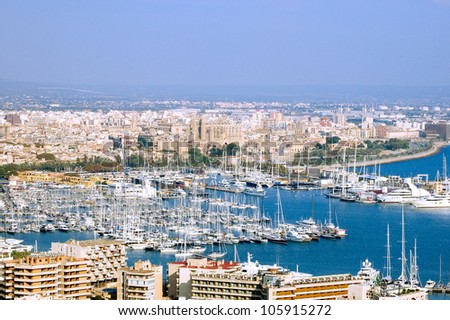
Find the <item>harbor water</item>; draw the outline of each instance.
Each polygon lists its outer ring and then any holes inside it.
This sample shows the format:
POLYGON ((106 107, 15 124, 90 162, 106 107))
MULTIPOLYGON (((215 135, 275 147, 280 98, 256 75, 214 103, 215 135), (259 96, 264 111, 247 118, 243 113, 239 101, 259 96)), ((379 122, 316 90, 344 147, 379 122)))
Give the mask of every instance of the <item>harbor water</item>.
MULTIPOLYGON (((282 206, 282 213, 286 222, 294 223, 312 216, 318 221, 325 221, 331 218, 335 224, 346 230, 348 235, 340 239, 324 239, 303 243, 290 242, 286 244, 269 243, 242 243, 234 245, 227 245, 227 254, 223 259, 230 260, 239 259, 245 261, 248 253, 253 254, 253 259, 265 264, 277 264, 290 269, 318 275, 349 273, 355 275, 366 258, 372 262, 375 268, 385 274, 387 235, 387 228, 389 224, 392 271, 393 278, 400 276, 401 238, 401 224, 402 206, 398 204, 369 204, 344 202, 337 199, 330 199, 325 196, 325 190, 295 191, 279 190, 282 206)), ((404 204, 406 249, 409 262, 409 254, 416 242, 420 280, 424 285, 427 280, 441 281, 446 285, 450 280, 450 209, 420 209, 404 204)), ((430 178, 434 179, 437 170, 441 170, 443 154, 449 155, 450 147, 446 147, 438 154, 425 158, 383 165, 380 172, 384 175, 394 174, 405 177, 428 173, 430 178)), ((97 236, 92 232, 57 232, 16 234, 7 236, 23 239, 25 244, 37 244, 39 250, 48 250, 52 242, 63 242, 71 238, 79 240, 93 239, 97 236)), ((276 188, 268 188, 264 198, 260 197, 218 193, 222 198, 241 197, 232 200, 240 202, 257 203, 266 215, 274 219, 278 212, 276 188)), ((128 250, 128 266, 139 260, 149 260, 153 263, 166 266, 168 262, 175 261, 175 256, 152 251, 136 250, 128 250)), ((429 299, 448 299, 447 295, 431 295, 429 299)))

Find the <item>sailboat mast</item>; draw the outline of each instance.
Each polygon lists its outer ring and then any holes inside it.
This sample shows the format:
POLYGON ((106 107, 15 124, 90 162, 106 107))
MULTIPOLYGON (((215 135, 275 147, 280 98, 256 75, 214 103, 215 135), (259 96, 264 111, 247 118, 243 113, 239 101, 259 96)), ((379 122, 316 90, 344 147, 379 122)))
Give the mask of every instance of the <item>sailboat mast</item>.
POLYGON ((390 279, 391 279, 391 261, 390 242, 390 236, 389 223, 387 226, 387 237, 386 262, 386 277, 390 279))
POLYGON ((447 166, 445 154, 443 154, 443 180, 446 180, 447 178, 447 166))
POLYGON ((405 242, 405 237, 404 218, 404 208, 402 203, 402 224, 401 222, 402 230, 402 234, 401 247, 402 245, 401 254, 402 254, 401 259, 401 274, 399 278, 399 280, 404 282, 405 281, 407 280, 406 271, 407 266, 406 265, 406 261, 405 242))
POLYGON ((236 244, 234 244, 234 262, 240 262, 240 261, 237 249, 236 244))
POLYGON ((314 219, 314 193, 312 193, 312 202, 311 217, 313 221, 314 219))
POLYGON ((330 197, 328 202, 329 207, 328 209, 329 217, 329 223, 331 223, 331 199, 330 197))
POLYGON ((415 238, 414 245, 414 255, 411 251, 410 254, 410 283, 411 285, 415 285, 419 284, 418 266, 417 261, 417 247, 416 240, 415 238))

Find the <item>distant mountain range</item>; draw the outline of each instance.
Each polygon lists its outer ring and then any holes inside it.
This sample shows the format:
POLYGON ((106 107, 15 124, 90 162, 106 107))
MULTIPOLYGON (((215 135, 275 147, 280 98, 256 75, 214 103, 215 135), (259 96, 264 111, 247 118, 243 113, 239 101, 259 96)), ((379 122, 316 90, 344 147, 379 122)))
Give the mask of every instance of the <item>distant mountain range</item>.
POLYGON ((56 84, 13 81, 0 79, 0 96, 19 96, 27 95, 34 96, 87 98, 102 97, 128 98, 166 99, 208 100, 213 101, 270 101, 293 102, 341 103, 346 104, 357 103, 378 104, 385 103, 412 104, 441 104, 450 105, 450 86, 374 86, 352 85, 297 85, 275 86, 247 85, 199 86, 194 85, 178 86, 101 86, 56 84))

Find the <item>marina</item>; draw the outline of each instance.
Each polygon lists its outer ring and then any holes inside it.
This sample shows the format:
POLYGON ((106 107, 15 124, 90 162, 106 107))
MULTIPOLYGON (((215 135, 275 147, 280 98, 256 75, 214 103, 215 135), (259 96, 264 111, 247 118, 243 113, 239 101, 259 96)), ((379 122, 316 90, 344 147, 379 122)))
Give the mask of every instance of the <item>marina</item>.
MULTIPOLYGON (((340 273, 356 274, 361 261, 368 258, 382 274, 386 272, 386 226, 390 225, 392 266, 392 274, 394 278, 402 272, 398 259, 401 255, 400 241, 402 206, 405 214, 406 244, 407 250, 412 250, 413 244, 417 244, 419 279, 423 286, 427 279, 443 279, 443 283, 449 282, 450 240, 447 233, 450 227, 450 215, 445 208, 417 208, 413 205, 395 203, 344 201, 339 198, 327 197, 330 188, 294 191, 280 187, 264 188, 264 197, 249 194, 203 189, 200 186, 164 200, 153 191, 145 193, 156 195, 142 197, 140 192, 126 196, 110 194, 105 190, 47 184, 30 183, 22 186, 18 185, 2 194, 1 229, 3 238, 20 240, 22 244, 41 250, 48 250, 52 242, 63 242, 73 238, 78 239, 110 238, 123 240, 128 245, 128 265, 143 258, 162 265, 191 256, 205 255, 215 259, 233 260, 250 252, 261 262, 270 263, 274 261, 287 268, 317 275, 340 273), (440 256, 444 262, 440 272, 439 263, 440 256)), ((445 286, 430 288, 430 292, 443 293, 449 289, 445 286)), ((436 294, 429 297, 446 298, 445 294, 436 294)), ((389 170, 389 165, 384 165, 383 170, 389 170)))

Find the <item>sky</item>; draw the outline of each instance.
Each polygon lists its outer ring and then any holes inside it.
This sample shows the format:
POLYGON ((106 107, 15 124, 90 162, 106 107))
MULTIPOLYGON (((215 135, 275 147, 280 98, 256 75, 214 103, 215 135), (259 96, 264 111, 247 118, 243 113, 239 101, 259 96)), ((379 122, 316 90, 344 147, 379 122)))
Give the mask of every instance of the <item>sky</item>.
POLYGON ((0 5, 0 79, 37 82, 72 84, 144 86, 149 85, 257 85, 271 86, 288 85, 362 85, 443 86, 450 85, 450 0, 187 0, 79 0, 75 1, 63 0, 1 0, 0 5))

